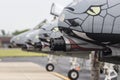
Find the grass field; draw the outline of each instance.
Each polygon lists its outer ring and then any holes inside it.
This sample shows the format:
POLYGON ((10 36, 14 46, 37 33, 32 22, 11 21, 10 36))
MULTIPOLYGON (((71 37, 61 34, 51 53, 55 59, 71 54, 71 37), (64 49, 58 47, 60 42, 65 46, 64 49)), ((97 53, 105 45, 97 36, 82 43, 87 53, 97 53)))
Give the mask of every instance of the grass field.
POLYGON ((43 53, 31 52, 23 51, 20 49, 2 49, 1 47, 0 52, 0 57, 28 57, 39 56, 37 57, 41 56, 45 56, 47 55, 43 53))

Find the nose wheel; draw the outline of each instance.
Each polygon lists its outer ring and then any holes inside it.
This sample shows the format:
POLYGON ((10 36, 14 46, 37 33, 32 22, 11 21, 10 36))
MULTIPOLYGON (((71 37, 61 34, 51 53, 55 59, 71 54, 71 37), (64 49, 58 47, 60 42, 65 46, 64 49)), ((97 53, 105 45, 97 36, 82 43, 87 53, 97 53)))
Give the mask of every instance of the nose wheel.
POLYGON ((78 71, 73 69, 74 70, 70 70, 68 73, 68 77, 71 79, 69 80, 77 80, 79 76, 79 75, 78 71))
POLYGON ((54 65, 50 63, 46 65, 46 70, 50 72, 52 72, 54 69, 54 65))

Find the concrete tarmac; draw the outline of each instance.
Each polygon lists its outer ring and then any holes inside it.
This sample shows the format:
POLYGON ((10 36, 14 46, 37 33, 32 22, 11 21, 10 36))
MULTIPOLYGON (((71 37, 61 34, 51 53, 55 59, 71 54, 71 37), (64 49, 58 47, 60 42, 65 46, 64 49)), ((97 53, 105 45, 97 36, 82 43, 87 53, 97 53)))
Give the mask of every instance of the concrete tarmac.
MULTIPOLYGON (((47 61, 48 59, 45 57, 14 57, 12 58, 5 58, 1 59, 1 62, 6 62, 4 63, 9 62, 31 62, 36 64, 40 66, 43 66, 44 69, 42 70, 45 70, 45 65, 46 67, 47 61)), ((54 72, 56 72, 64 76, 61 76, 65 78, 67 77, 68 70, 69 71, 70 70, 70 66, 69 59, 68 57, 60 57, 58 61, 58 64, 53 64, 55 65, 55 69, 54 72)), ((79 79, 76 80, 90 80, 91 77, 89 76, 91 76, 90 71, 91 70, 82 69, 81 71, 80 69, 79 75, 79 79)), ((104 80, 105 76, 106 75, 102 74, 100 76, 100 80, 104 80)), ((119 75, 117 80, 120 80, 120 73, 119 75)), ((81 61, 80 59, 79 62, 81 61)), ((64 79, 67 80, 69 79, 64 79)), ((54 80, 53 78, 52 80, 54 80)))
POLYGON ((61 78, 56 76, 59 74, 51 73, 47 72, 43 67, 37 64, 30 62, 0 62, 0 80, 64 80, 61 78))

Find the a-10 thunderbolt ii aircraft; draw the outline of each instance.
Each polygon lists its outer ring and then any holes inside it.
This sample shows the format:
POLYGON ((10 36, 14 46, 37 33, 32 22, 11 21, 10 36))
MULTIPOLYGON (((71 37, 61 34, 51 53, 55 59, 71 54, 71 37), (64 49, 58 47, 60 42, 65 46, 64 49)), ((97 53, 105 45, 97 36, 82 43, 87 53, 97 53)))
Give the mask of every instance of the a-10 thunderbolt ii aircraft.
POLYGON ((39 35, 38 37, 39 31, 41 29, 37 29, 33 31, 32 31, 27 34, 25 40, 26 38, 26 40, 23 46, 22 45, 22 50, 28 50, 26 51, 35 50, 41 50, 41 43, 39 43, 39 35))
MULTIPOLYGON (((61 51, 59 50, 69 51, 76 50, 76 52, 80 50, 81 51, 94 51, 92 50, 98 51, 102 51, 102 57, 103 57, 107 58, 104 60, 107 60, 112 61, 114 57, 117 59, 119 59, 119 54, 115 54, 113 50, 113 48, 117 49, 118 51, 119 47, 119 1, 117 0, 111 1, 113 0, 100 0, 102 1, 96 0, 74 0, 71 4, 64 8, 64 9, 61 15, 60 15, 58 24, 60 31, 64 33, 65 34, 64 37, 62 37, 55 39, 51 39, 51 48, 52 50, 61 51)), ((82 54, 79 53, 75 54, 70 53, 72 54, 67 54, 72 56, 75 55, 78 57, 82 54)), ((118 60, 117 62, 119 63, 118 60)))
MULTIPOLYGON (((58 23, 58 19, 56 18, 55 18, 49 23, 47 23, 40 27, 40 29, 34 31, 28 34, 27 33, 27 37, 28 41, 27 39, 25 46, 26 45, 23 49, 30 50, 31 52, 31 50, 35 51, 36 47, 37 48, 41 49, 38 51, 43 52, 45 52, 43 53, 49 54, 48 59, 48 64, 46 66, 46 70, 49 71, 53 71, 55 67, 54 65, 54 61, 58 58, 56 56, 58 56, 62 55, 63 56, 68 56, 77 57, 75 56, 79 57, 77 56, 82 57, 86 57, 87 55, 87 59, 89 54, 85 54, 89 52, 84 52, 80 51, 78 52, 74 52, 72 51, 77 51, 77 48, 75 47, 72 47, 72 48, 69 52, 62 48, 65 46, 59 45, 59 44, 63 44, 64 43, 63 39, 62 41, 58 40, 62 38, 66 39, 65 38, 61 32, 59 31, 57 23, 58 23), (53 48, 54 44, 54 39, 57 39, 60 43, 53 48), (32 46, 35 48, 33 49, 28 48, 30 47, 32 46), (58 52, 60 51, 63 50, 67 52, 58 52), (80 55, 77 53, 81 53, 80 55), (36 46, 34 45, 35 43, 36 45, 36 46), (56 58, 55 59, 55 60, 52 59, 56 58), (55 56, 52 55, 57 55, 55 56), (73 54, 74 53, 76 54, 73 54)), ((71 69, 78 67, 79 67, 79 63, 78 65, 77 60, 74 60, 77 58, 74 58, 70 60, 71 65, 70 68, 71 69)), ((71 45, 69 42, 68 45, 71 45)), ((72 45, 74 46, 74 44, 72 45)), ((66 40, 67 42, 67 39, 66 40)), ((78 75, 78 72, 77 73, 78 75)))
MULTIPOLYGON (((118 60, 120 56, 119 52, 118 54, 114 52, 114 48, 115 49, 119 51, 120 45, 120 22, 119 24, 120 18, 120 10, 119 12, 120 5, 120 1, 118 0, 74 0, 71 4, 64 8, 64 9, 59 18, 58 24, 59 30, 67 35, 64 35, 68 38, 69 42, 76 43, 77 43, 76 45, 79 50, 91 51, 95 50, 100 51, 98 50, 103 51, 104 54, 102 54, 103 56, 106 55, 110 57, 111 57, 112 60, 114 55, 118 60)), ((118 61, 115 63, 119 63, 118 61)), ((67 46, 66 48, 63 49, 67 49, 67 46)))
POLYGON ((30 49, 29 47, 33 46, 35 48, 33 50, 37 49, 36 48, 40 50, 38 51, 45 51, 45 48, 47 48, 46 52, 47 50, 47 52, 50 51, 50 47, 49 49, 50 44, 48 43, 50 43, 50 39, 53 38, 57 38, 61 36, 62 36, 61 32, 59 31, 57 25, 58 19, 53 18, 55 19, 53 20, 49 23, 47 23, 40 27, 40 29, 35 30, 30 33, 27 34, 27 38, 25 46, 24 45, 23 49, 31 50, 30 49))
MULTIPOLYGON (((43 21, 39 24, 32 30, 25 32, 16 36, 15 36, 10 40, 12 48, 13 47, 17 47, 15 46, 20 47, 21 47, 23 51, 24 50, 38 50, 40 51, 45 48, 50 46, 49 41, 50 43, 50 38, 56 38, 62 36, 61 32, 59 32, 57 25, 58 18, 57 20, 54 16, 54 18, 50 23, 46 22, 46 20, 43 21)), ((48 50, 47 48, 47 51, 50 51, 50 49, 48 50)))
MULTIPOLYGON (((120 61, 120 56, 119 52, 120 46, 120 10, 119 12, 120 6, 120 1, 118 0, 74 0, 72 3, 65 7, 60 15, 56 14, 57 15, 59 16, 58 26, 60 31, 65 35, 60 38, 56 38, 51 40, 51 49, 55 51, 71 51, 76 50, 76 52, 79 51, 95 51, 99 54, 99 58, 101 61, 114 63, 116 64, 120 64, 119 59, 120 61)), ((77 55, 80 55, 82 53, 77 53, 77 55)))
POLYGON ((14 35, 12 39, 11 37, 10 43, 10 47, 23 47, 28 39, 29 38, 29 34, 28 36, 29 32, 30 34, 35 31, 38 32, 36 30, 40 28, 42 25, 46 24, 47 20, 43 20, 43 21, 39 23, 41 24, 38 24, 35 28, 28 31, 15 36, 14 35))

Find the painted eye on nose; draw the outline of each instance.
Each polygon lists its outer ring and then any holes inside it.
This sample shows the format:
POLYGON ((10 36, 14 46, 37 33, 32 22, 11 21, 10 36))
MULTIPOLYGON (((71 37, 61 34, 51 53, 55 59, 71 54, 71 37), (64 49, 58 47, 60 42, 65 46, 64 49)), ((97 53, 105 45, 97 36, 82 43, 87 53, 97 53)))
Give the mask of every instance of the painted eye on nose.
POLYGON ((85 12, 88 14, 94 16, 99 15, 101 11, 101 8, 99 7, 91 7, 85 12))
POLYGON ((71 7, 67 7, 64 9, 67 9, 71 11, 73 11, 76 10, 71 7))

